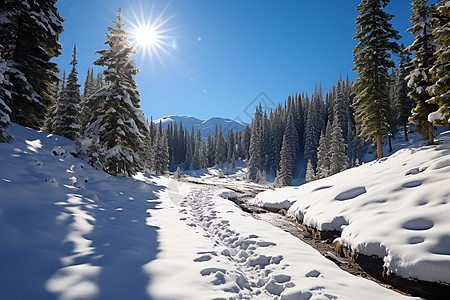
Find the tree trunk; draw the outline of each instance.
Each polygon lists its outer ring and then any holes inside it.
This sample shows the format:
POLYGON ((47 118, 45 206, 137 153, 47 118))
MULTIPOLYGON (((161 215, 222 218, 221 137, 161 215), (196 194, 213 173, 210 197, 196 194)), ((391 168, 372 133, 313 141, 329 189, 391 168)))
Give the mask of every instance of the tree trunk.
POLYGON ((408 138, 407 126, 407 124, 405 121, 404 126, 404 131, 405 137, 405 141, 406 141, 410 140, 408 138))
POLYGON ((433 145, 434 143, 433 128, 433 124, 430 122, 428 122, 428 141, 429 145, 433 145))
POLYGON ((379 159, 383 158, 382 141, 382 137, 381 135, 377 135, 376 137, 377 141, 377 159, 379 159))

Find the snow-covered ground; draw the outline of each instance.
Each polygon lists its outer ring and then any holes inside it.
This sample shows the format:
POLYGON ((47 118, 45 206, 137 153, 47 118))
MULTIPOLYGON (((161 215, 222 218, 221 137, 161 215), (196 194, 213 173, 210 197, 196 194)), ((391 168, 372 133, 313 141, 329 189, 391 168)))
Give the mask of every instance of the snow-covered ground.
POLYGON ((289 214, 308 225, 323 230, 342 230, 341 243, 360 253, 381 258, 389 271, 405 278, 413 278, 450 284, 450 132, 443 132, 438 138, 440 145, 424 146, 424 141, 418 141, 394 153, 389 157, 348 170, 327 178, 309 183, 299 187, 291 187, 267 191, 258 195, 252 202, 256 205, 287 209, 289 214))
POLYGON ((407 298, 367 280, 347 274, 314 250, 289 234, 264 222, 255 220, 231 202, 220 197, 229 190, 189 183, 180 183, 169 178, 141 175, 132 178, 114 177, 93 169, 82 161, 71 155, 72 142, 57 136, 13 125, 11 131, 17 139, 11 144, 0 144, 0 299, 278 299, 388 299, 407 298))

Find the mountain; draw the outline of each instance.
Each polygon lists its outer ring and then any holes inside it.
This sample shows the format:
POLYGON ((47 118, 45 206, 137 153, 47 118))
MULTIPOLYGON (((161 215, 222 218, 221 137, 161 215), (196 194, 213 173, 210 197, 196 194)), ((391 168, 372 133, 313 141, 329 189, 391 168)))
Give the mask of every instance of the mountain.
POLYGON ((174 115, 170 116, 163 117, 154 121, 155 124, 157 124, 161 121, 163 128, 166 129, 168 124, 176 122, 179 126, 181 120, 183 124, 183 127, 190 131, 193 125, 194 127, 195 133, 199 128, 203 137, 207 137, 209 134, 214 135, 215 126, 222 126, 223 131, 225 138, 232 127, 234 134, 238 131, 243 131, 248 124, 243 122, 239 122, 231 119, 218 117, 213 117, 206 120, 201 120, 194 117, 188 116, 177 116, 174 115))

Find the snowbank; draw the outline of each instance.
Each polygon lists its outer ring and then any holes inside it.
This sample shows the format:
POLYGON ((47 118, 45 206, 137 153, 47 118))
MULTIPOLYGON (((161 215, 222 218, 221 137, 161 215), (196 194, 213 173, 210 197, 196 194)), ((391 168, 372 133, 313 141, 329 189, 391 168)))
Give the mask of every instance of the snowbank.
POLYGON ((384 259, 384 265, 391 272, 405 278, 415 278, 426 281, 450 283, 450 136, 450 131, 440 135, 441 144, 433 146, 421 146, 417 144, 398 151, 389 157, 348 170, 327 178, 309 183, 299 187, 291 187, 264 192, 258 195, 254 203, 261 206, 276 206, 287 209, 288 213, 309 226, 324 230, 342 230, 341 243, 360 253, 384 259))

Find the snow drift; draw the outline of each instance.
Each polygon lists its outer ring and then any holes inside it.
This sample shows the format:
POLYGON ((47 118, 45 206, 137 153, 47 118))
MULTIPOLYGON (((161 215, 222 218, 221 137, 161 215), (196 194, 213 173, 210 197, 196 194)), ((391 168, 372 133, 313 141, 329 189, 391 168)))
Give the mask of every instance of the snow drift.
POLYGON ((388 271, 405 278, 413 278, 433 282, 450 283, 450 178, 450 131, 439 135, 439 145, 424 146, 417 143, 405 149, 400 150, 389 157, 348 170, 327 178, 315 181, 299 187, 291 187, 273 190, 259 194, 253 203, 257 205, 286 209, 290 215, 309 226, 325 231, 330 230, 342 231, 340 242, 353 250, 366 255, 382 258, 388 271))

